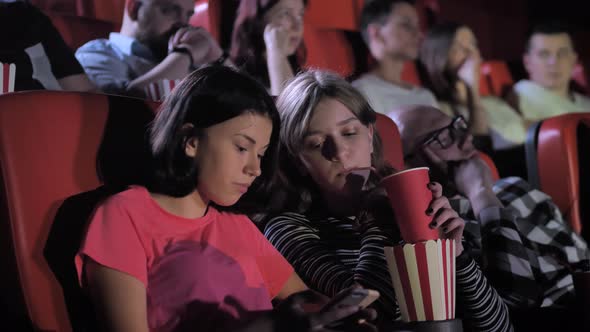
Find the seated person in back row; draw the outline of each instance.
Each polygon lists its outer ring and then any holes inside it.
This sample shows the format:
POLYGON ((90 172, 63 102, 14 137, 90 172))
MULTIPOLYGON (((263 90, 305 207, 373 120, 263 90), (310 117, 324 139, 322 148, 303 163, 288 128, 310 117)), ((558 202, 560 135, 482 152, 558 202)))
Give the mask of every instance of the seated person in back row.
POLYGON ((550 117, 566 113, 590 111, 590 99, 571 90, 570 85, 573 70, 578 60, 571 36, 563 25, 554 22, 539 25, 533 28, 528 39, 523 60, 526 69, 529 75, 529 80, 521 80, 514 87, 514 93, 511 97, 511 102, 522 115, 527 123, 535 122, 550 117))
POLYGON ((151 84, 164 80, 176 80, 184 78, 193 69, 203 64, 216 61, 221 63, 226 61, 221 48, 208 32, 203 29, 186 26, 193 13, 194 0, 126 0, 123 21, 120 33, 111 33, 108 40, 102 39, 90 41, 77 50, 76 56, 93 82, 105 92, 129 95, 144 96, 145 88, 151 84))
POLYGON ((418 15, 414 5, 414 1, 408 0, 374 0, 365 2, 361 15, 360 31, 372 55, 376 61, 375 68, 352 83, 367 99, 374 110, 379 113, 387 114, 393 107, 418 104, 423 105, 437 106, 437 102, 433 94, 428 90, 405 83, 401 79, 402 70, 407 62, 417 59, 421 36, 418 15))
POLYGON ((586 242, 569 227, 556 206, 546 194, 530 187, 528 183, 517 177, 504 178, 494 183, 489 168, 479 157, 472 143, 473 137, 467 130, 466 121, 460 116, 452 118, 433 108, 415 106, 389 113, 398 126, 402 139, 406 165, 410 167, 429 166, 432 180, 442 183, 445 190, 445 196, 449 197, 452 205, 466 221, 465 230, 465 241, 485 258, 480 261, 486 276, 511 308, 536 307, 564 307, 573 304, 574 294, 572 271, 588 269, 589 252, 586 242), (484 234, 483 229, 496 226, 504 230, 495 234, 484 234), (492 258, 505 262, 491 270, 487 267, 492 258), (481 236, 474 236, 482 228, 481 236))
POLYGON ((84 71, 65 42, 48 17, 37 8, 27 2, 8 2, 0 1, 0 56, 0 62, 7 64, 15 64, 15 72, 14 91, 47 89, 52 90, 89 91, 95 89, 94 85, 90 82, 84 71))
POLYGON ((492 157, 500 173, 504 176, 517 176, 526 177, 526 168, 523 144, 526 136, 526 128, 522 118, 507 102, 495 96, 480 96, 481 64, 481 58, 475 35, 467 25, 450 22, 431 27, 425 37, 421 47, 419 65, 422 83, 436 95, 441 111, 450 116, 462 115, 468 124, 470 133, 474 136, 474 147, 492 157))
POLYGON ((254 77, 264 84, 272 95, 278 95, 287 81, 300 71, 303 60, 303 20, 307 1, 301 0, 242 0, 237 11, 232 36, 232 43, 230 53, 231 58, 235 65, 254 77))

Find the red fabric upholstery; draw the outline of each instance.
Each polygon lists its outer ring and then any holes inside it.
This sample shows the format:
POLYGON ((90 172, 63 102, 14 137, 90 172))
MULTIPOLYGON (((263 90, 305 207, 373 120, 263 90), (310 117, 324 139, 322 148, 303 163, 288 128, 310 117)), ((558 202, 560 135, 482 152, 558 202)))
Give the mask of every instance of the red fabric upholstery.
POLYGON ((91 40, 101 38, 108 38, 109 33, 117 29, 116 24, 111 22, 71 15, 67 15, 50 12, 46 12, 50 19, 65 41, 68 46, 74 51, 83 44, 91 40))
POLYGON ((572 75, 572 78, 587 94, 589 90, 586 73, 584 68, 582 64, 578 62, 574 68, 572 75))
POLYGON ((514 82, 511 74, 506 63, 503 61, 492 60, 494 61, 484 61, 481 66, 480 89, 480 94, 483 96, 487 96, 491 95, 496 96, 502 96, 507 88, 511 87, 514 82))
POLYGON ((35 327, 41 330, 70 331, 70 326, 60 289, 43 257, 43 248, 52 220, 61 200, 78 192, 91 189, 98 185, 94 164, 96 151, 100 141, 108 110, 107 99, 104 95, 91 95, 38 91, 0 96, 0 165, 4 182, 9 219, 19 275, 28 313, 35 327))
POLYGON ((100 94, 47 91, 31 91, 4 95, 0 96, 0 166, 2 183, 0 183, 0 208, 6 209, 0 213, 7 216, 15 257, 17 271, 7 271, 6 267, 1 267, 3 273, 18 273, 27 311, 36 330, 51 331, 71 331, 61 288, 44 258, 44 249, 57 209, 66 197, 93 189, 99 184, 96 173, 95 162, 98 148, 101 141, 110 105, 109 98, 136 99, 121 97, 111 97, 100 94))
POLYGON ((358 0, 309 0, 305 15, 308 22, 312 24, 317 28, 332 29, 336 29, 354 31, 358 31, 358 21, 360 17, 360 8, 362 8, 362 3, 357 5, 358 0))
POLYGON ((407 61, 404 66, 401 76, 402 81, 409 83, 413 85, 419 86, 422 84, 419 76, 418 73, 415 62, 411 61, 407 61))
POLYGON ((126 0, 70 0, 75 2, 77 15, 112 22, 117 26, 117 31, 122 22, 126 0))
POLYGON ((403 149, 399 131, 395 123, 390 118, 383 114, 377 113, 376 129, 382 141, 384 158, 397 170, 401 170, 405 169, 403 155, 403 149))
POLYGON ((221 39, 221 31, 220 33, 221 25, 221 1, 209 0, 198 0, 195 2, 194 15, 190 19, 189 24, 193 26, 199 26, 205 28, 219 43, 221 39))
POLYGON ((537 147, 537 165, 539 174, 541 190, 550 195, 572 227, 576 232, 580 233, 582 229, 582 221, 580 217, 580 208, 583 203, 587 205, 590 202, 580 202, 580 176, 577 132, 580 125, 590 126, 590 113, 578 113, 576 114, 566 114, 544 120, 539 131, 537 147))
POLYGON ((488 166, 489 167, 492 174, 492 178, 495 182, 496 181, 500 179, 499 173, 496 166, 492 159, 486 154, 482 152, 478 152, 480 157, 488 166))
POLYGON ((311 68, 309 67, 331 70, 345 77, 349 76, 354 72, 355 66, 355 61, 353 52, 349 43, 343 31, 330 29, 320 29, 307 22, 306 18, 304 30, 304 41, 307 52, 306 62, 304 67, 311 68))

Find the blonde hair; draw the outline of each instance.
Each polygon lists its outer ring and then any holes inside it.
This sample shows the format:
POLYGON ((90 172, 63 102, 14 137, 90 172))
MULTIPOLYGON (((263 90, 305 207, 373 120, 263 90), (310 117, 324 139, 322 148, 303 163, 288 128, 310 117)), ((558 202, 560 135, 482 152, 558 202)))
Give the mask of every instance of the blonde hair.
MULTIPOLYGON (((374 127, 376 120, 376 114, 362 94, 341 77, 332 72, 319 70, 309 70, 298 75, 287 84, 278 98, 277 105, 281 119, 280 139, 281 143, 281 177, 283 190, 291 191, 288 206, 282 207, 304 213, 310 206, 313 200, 315 188, 315 183, 301 173, 296 166, 300 164, 299 154, 303 144, 303 139, 316 106, 325 98, 332 98, 338 101, 348 108, 359 120, 362 124, 368 127, 374 127)), ((376 178, 390 174, 394 169, 383 160, 381 139, 375 129, 373 135, 373 153, 371 157, 372 166, 376 169, 376 177, 368 180, 374 184, 377 182, 376 178)))

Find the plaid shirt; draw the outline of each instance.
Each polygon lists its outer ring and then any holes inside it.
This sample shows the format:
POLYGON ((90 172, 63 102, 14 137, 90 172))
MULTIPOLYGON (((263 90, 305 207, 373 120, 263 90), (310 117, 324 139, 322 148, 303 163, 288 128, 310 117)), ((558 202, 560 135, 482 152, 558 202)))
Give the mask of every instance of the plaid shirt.
POLYGON ((473 258, 481 265, 490 282, 509 306, 530 307, 565 306, 572 303, 574 295, 573 281, 571 272, 578 269, 587 269, 589 254, 587 245, 583 239, 572 230, 548 195, 531 187, 528 183, 519 178, 513 177, 499 180, 493 187, 494 192, 503 204, 504 208, 492 207, 483 209, 475 219, 469 200, 463 197, 451 199, 451 204, 466 222, 464 234, 465 247, 473 258))

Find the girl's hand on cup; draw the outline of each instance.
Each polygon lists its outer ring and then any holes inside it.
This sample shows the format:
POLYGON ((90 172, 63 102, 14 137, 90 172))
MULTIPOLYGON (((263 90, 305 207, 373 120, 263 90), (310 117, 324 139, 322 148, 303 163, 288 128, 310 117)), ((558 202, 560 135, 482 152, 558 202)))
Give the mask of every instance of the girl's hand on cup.
POLYGON ((463 252, 462 239, 465 223, 463 219, 459 217, 458 213, 450 207, 450 203, 446 197, 442 195, 442 186, 438 183, 434 182, 430 182, 427 186, 432 193, 433 197, 428 209, 424 212, 429 216, 433 217, 431 224, 429 226, 434 229, 439 229, 440 239, 451 239, 455 241, 456 245, 456 256, 459 256, 463 252))

